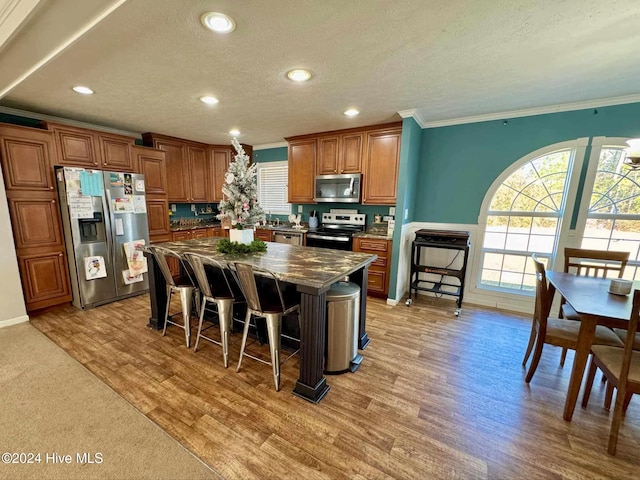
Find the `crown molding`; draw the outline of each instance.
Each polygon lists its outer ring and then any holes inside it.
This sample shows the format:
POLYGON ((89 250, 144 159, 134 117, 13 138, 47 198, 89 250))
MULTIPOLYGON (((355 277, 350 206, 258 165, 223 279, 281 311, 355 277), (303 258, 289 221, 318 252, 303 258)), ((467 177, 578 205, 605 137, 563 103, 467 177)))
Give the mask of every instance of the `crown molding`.
POLYGON ((288 147, 288 143, 286 142, 278 142, 276 143, 263 144, 261 145, 253 146, 254 151, 258 150, 262 150, 275 148, 288 147))
POLYGON ((426 128, 426 123, 420 112, 416 109, 409 109, 396 112, 403 118, 413 118, 422 129, 426 128))
POLYGON ((0 105, 0 113, 3 113, 16 116, 39 120, 48 121, 56 123, 62 123, 67 125, 121 135, 138 138, 142 138, 141 133, 122 130, 83 122, 55 116, 6 107, 0 105))
MULTIPOLYGON (((606 98, 593 100, 526 109, 501 112, 483 115, 464 117, 438 121, 426 122, 420 127, 424 128, 432 128, 457 125, 514 118, 539 115, 562 112, 627 104, 640 102, 640 94, 606 98)), ((407 110, 403 112, 408 112, 411 110, 407 110)))
POLYGON ((0 47, 11 38, 19 29, 25 20, 34 10, 42 0, 10 0, 5 3, 4 8, 0 8, 0 47))

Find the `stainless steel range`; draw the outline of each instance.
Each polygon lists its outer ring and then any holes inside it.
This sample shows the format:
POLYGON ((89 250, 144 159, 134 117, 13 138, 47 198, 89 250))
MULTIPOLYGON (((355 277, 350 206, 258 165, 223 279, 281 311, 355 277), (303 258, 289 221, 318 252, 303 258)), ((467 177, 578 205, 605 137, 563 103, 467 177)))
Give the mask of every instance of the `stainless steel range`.
POLYGON ((310 247, 318 247, 352 251, 353 235, 358 232, 364 231, 366 227, 366 214, 359 213, 354 209, 331 209, 329 213, 323 213, 321 218, 322 224, 316 229, 309 230, 307 234, 307 241, 306 245, 310 247))

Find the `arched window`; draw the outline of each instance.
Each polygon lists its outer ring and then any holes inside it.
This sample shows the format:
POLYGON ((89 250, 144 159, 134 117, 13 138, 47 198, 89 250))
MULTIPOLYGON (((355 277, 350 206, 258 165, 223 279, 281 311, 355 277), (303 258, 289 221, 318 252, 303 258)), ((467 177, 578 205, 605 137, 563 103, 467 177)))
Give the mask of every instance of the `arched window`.
POLYGON ((624 273, 624 278, 640 280, 640 169, 634 169, 625 163, 625 138, 595 137, 589 141, 585 139, 548 146, 521 159, 504 172, 494 183, 485 197, 479 221, 479 238, 483 241, 477 267, 477 284, 478 288, 515 293, 533 293, 535 285, 535 276, 529 257, 534 252, 551 268, 562 269, 562 253, 565 246, 604 250, 630 251, 630 258, 624 273), (587 144, 592 147, 584 179, 580 179, 587 144), (578 215, 573 219, 575 203, 580 205, 578 215))
POLYGON ((572 212, 579 175, 573 174, 580 171, 588 139, 579 139, 574 141, 555 144, 533 152, 514 163, 497 178, 485 196, 479 220, 479 237, 481 249, 475 263, 477 276, 476 287, 481 289, 531 295, 535 289, 535 272, 529 258, 533 252, 547 265, 553 265, 562 235, 566 236, 570 223, 565 217, 565 212, 572 212))
MULTIPOLYGON (((624 147, 605 143, 608 139, 594 139, 594 143, 605 142, 599 149, 594 146, 590 164, 594 164, 588 173, 584 191, 591 192, 591 196, 586 195, 582 210, 587 212, 578 223, 578 230, 582 231, 581 248, 618 251, 630 251, 630 257, 623 277, 630 279, 640 279, 640 169, 632 169, 625 163, 624 147)), ((616 143, 622 143, 621 139, 616 143)))

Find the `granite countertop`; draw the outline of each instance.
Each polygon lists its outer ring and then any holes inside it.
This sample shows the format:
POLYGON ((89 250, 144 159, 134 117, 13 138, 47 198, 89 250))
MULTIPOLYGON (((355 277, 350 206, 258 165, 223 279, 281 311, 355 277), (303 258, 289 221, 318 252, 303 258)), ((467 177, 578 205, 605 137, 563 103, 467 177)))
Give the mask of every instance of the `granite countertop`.
POLYGON ((295 228, 290 225, 263 225, 256 227, 256 229, 265 230, 269 230, 278 232, 294 232, 307 233, 309 230, 308 226, 302 225, 302 228, 295 228))
POLYGON ((392 240, 392 235, 387 235, 387 224, 386 223, 382 224, 375 224, 369 227, 363 232, 354 233, 354 237, 364 238, 377 239, 392 240))
POLYGON ((171 225, 170 228, 171 231, 182 231, 187 230, 202 229, 216 227, 220 227, 220 221, 215 223, 205 223, 194 225, 171 225))
MULTIPOLYGON (((378 255, 319 248, 295 246, 277 243, 269 243, 266 252, 247 254, 224 254, 217 252, 216 245, 222 238, 211 238, 161 243, 156 245, 171 249, 180 254, 191 252, 207 256, 225 264, 236 262, 244 262, 271 270, 280 280, 323 290, 336 282, 376 260, 378 255)), ((150 252, 146 247, 142 250, 150 252)))

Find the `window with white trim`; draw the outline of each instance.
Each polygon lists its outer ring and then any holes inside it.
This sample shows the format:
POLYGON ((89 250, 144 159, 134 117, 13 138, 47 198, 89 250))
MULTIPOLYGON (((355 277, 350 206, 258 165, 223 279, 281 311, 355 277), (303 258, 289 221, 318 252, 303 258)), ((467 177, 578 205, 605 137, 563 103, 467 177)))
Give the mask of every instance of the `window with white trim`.
POLYGON ((535 291, 535 272, 531 263, 528 259, 532 253, 536 253, 546 264, 554 256, 564 211, 569 172, 573 156, 573 149, 561 149, 538 157, 524 164, 508 177, 497 189, 491 200, 486 219, 486 227, 482 250, 480 285, 490 288, 525 291, 535 291))
POLYGON ((504 172, 487 192, 481 213, 479 235, 482 245, 476 264, 478 288, 514 293, 533 294, 535 283, 533 265, 528 259, 532 252, 542 258, 548 268, 563 270, 563 251, 566 246, 602 250, 630 251, 630 256, 623 278, 640 280, 640 172, 625 164, 625 138, 594 137, 548 146, 521 159, 504 172), (581 191, 579 187, 587 145, 592 146, 581 191), (575 225, 570 225, 575 203, 579 208, 575 225))
POLYGON ((595 174, 592 188, 583 229, 581 248, 616 251, 629 251, 631 255, 623 276, 628 279, 640 279, 640 170, 632 169, 624 163, 625 158, 623 146, 601 146, 595 174))
POLYGON ((276 214, 287 215, 291 213, 291 204, 287 203, 288 195, 287 189, 288 179, 288 161, 278 161, 276 162, 259 162, 257 172, 258 198, 258 203, 264 211, 265 215, 276 214))

